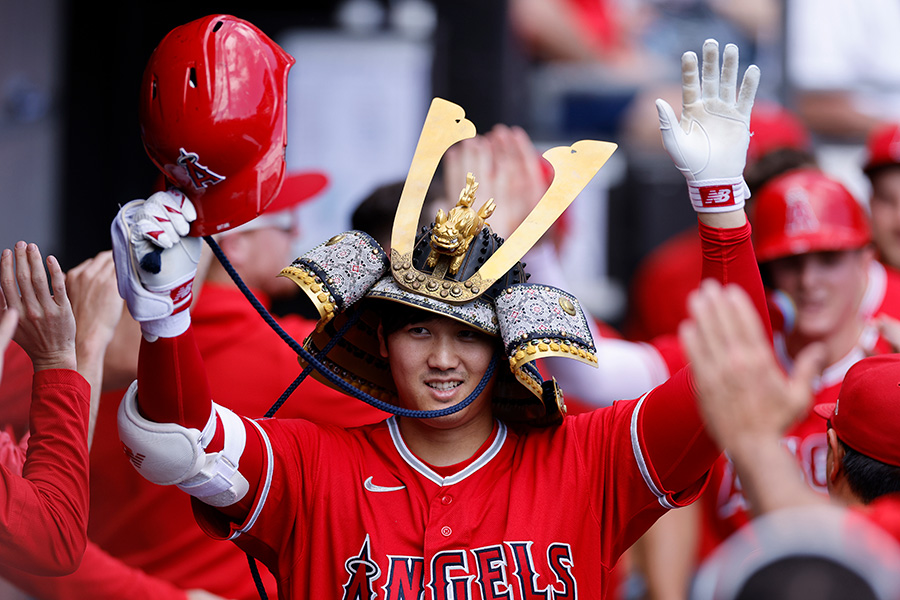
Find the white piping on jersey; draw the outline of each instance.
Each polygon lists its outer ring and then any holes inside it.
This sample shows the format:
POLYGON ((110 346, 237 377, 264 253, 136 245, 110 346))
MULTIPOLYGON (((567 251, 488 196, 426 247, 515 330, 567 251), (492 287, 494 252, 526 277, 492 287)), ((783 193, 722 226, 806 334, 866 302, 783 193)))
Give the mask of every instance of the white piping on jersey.
POLYGON ((436 484, 442 487, 460 482, 480 469, 498 454, 506 439, 507 429, 504 423, 498 421, 498 432, 494 441, 484 453, 471 464, 457 473, 447 477, 442 477, 436 473, 427 465, 415 456, 407 447, 400 433, 396 417, 392 416, 386 421, 395 447, 400 455, 407 464, 422 475, 436 484))
POLYGON ((252 528, 259 516, 265 504, 270 490, 273 477, 274 463, 274 455, 270 441, 266 433, 255 420, 249 420, 258 430, 264 442, 266 451, 266 462, 267 466, 265 480, 262 488, 259 492, 260 498, 255 509, 247 521, 245 526, 235 531, 228 539, 233 541, 243 533, 247 532, 252 528))
POLYGON ((656 484, 652 478, 641 447, 638 434, 638 415, 649 393, 648 391, 639 400, 632 413, 630 429, 632 446, 633 452, 638 466, 645 483, 652 493, 656 496, 658 501, 664 508, 671 509, 677 508, 677 506, 670 502, 667 496, 656 484))

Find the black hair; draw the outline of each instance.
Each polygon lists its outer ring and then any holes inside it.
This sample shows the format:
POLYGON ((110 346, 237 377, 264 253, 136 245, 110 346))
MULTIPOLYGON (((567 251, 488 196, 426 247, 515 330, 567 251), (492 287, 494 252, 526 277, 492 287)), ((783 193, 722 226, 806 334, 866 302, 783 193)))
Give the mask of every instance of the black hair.
POLYGON ((439 316, 419 308, 397 302, 374 300, 370 303, 381 318, 381 322, 385 338, 391 334, 412 323, 420 322, 432 319, 439 316))
POLYGON ((804 555, 791 555, 772 562, 759 569, 748 578, 735 596, 735 600, 805 600, 810 597, 819 600, 844 600, 850 598, 857 600, 876 600, 877 596, 871 585, 856 572, 837 561, 818 556, 804 555))
POLYGON ((900 467, 884 463, 855 450, 839 439, 841 445, 844 451, 844 455, 841 464, 848 484, 851 490, 863 503, 868 504, 883 495, 900 491, 900 467))

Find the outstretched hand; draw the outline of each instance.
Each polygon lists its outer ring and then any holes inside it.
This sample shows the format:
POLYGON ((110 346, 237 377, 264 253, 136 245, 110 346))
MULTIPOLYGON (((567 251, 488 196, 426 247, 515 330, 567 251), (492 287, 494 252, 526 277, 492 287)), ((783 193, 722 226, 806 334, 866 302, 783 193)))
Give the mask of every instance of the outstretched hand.
POLYGON ((811 381, 822 369, 823 347, 816 345, 808 346, 797 358, 791 376, 786 375, 776 361, 773 350, 762 323, 749 297, 743 289, 733 285, 721 286, 717 281, 705 280, 689 299, 689 319, 682 323, 679 332, 680 341, 690 361, 700 408, 711 436, 725 449, 744 440, 756 444, 762 439, 779 439, 788 427, 809 409, 812 399, 811 381))
POLYGON ((693 205, 697 212, 730 212, 741 208, 750 194, 743 176, 750 136, 749 124, 752 107, 758 87, 760 74, 758 67, 751 65, 746 69, 740 88, 737 88, 738 62, 738 47, 732 44, 725 45, 721 74, 719 68, 719 45, 715 40, 706 40, 703 46, 702 78, 698 66, 698 60, 695 52, 685 52, 682 58, 682 118, 677 119, 671 106, 660 98, 656 102, 664 147, 687 180, 693 205))
POLYGON ((490 220, 491 228, 502 237, 507 238, 524 220, 541 199, 548 186, 541 169, 541 157, 527 133, 520 127, 498 124, 489 133, 461 141, 449 149, 444 158, 444 174, 445 192, 449 200, 454 200, 465 183, 466 172, 473 172, 479 185, 477 196, 482 201, 493 198, 498 206, 490 220))
POLYGON ((111 340, 122 313, 123 301, 118 293, 114 263, 111 250, 107 250, 79 264, 67 273, 67 288, 77 325, 76 344, 79 349, 89 345, 95 345, 103 351, 111 340))
POLYGON ((38 246, 19 241, 13 251, 5 249, 0 256, 0 287, 4 311, 11 309, 19 315, 18 327, 14 336, 15 340, 31 358, 35 371, 58 368, 76 369, 75 338, 76 331, 74 314, 66 292, 65 276, 56 258, 50 255, 46 262, 50 278, 49 283, 38 246))

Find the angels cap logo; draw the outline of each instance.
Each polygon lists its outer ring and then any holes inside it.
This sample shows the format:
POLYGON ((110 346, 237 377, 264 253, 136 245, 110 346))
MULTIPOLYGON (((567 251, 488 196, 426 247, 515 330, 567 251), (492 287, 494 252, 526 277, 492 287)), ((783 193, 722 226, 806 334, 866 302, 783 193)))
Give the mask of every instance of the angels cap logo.
POLYGON ((180 148, 180 155, 177 160, 177 164, 184 167, 193 185, 196 189, 205 188, 212 185, 216 185, 226 178, 214 172, 199 162, 199 156, 195 153, 187 152, 184 148, 180 148))
POLYGON ((794 187, 787 192, 786 197, 787 202, 785 232, 790 235, 795 235, 807 232, 819 230, 820 224, 812 207, 809 202, 807 191, 800 187, 794 187))

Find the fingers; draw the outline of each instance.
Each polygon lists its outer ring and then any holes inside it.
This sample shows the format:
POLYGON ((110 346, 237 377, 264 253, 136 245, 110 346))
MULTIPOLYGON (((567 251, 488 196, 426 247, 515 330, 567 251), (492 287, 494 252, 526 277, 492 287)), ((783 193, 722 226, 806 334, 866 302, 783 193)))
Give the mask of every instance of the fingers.
POLYGON ((5 351, 15 332, 18 322, 18 312, 14 309, 10 308, 4 312, 2 318, 0 318, 0 360, 2 360, 2 356, 5 351))
POLYGON ((675 116, 674 111, 670 105, 664 99, 657 99, 655 104, 657 109, 660 125, 660 129, 663 131, 668 131, 673 130, 673 123, 679 122, 675 116))
POLYGON ((821 374, 825 365, 826 357, 826 349, 823 343, 814 343, 802 349, 795 359, 793 367, 791 379, 794 384, 802 388, 807 389, 811 387, 815 378, 821 374))
POLYGON ((15 279, 15 273, 12 250, 4 249, 0 255, 0 290, 2 290, 4 298, 4 308, 13 308, 20 309, 21 304, 15 279))
POLYGON ((723 55, 723 63, 719 88, 719 98, 728 105, 734 104, 736 100, 736 91, 739 60, 739 54, 738 47, 733 44, 726 44, 723 55))
POLYGON ((53 293, 53 299, 59 307, 64 307, 69 304, 66 288, 66 275, 63 271, 58 261, 55 256, 51 255, 47 259, 47 266, 50 276, 53 293))
POLYGON ((749 120, 752 109, 759 85, 760 75, 760 69, 755 65, 750 65, 745 72, 738 95, 737 106, 738 111, 749 120))
POLYGON ((702 70, 701 92, 703 100, 715 99, 719 97, 719 85, 720 81, 719 62, 719 50, 718 41, 709 39, 704 42, 702 50, 703 59, 702 70))
POLYGON ((49 290, 44 286, 37 285, 33 278, 37 276, 36 271, 44 278, 44 284, 46 284, 46 279, 44 275, 43 264, 38 251, 36 259, 36 268, 32 268, 35 263, 34 253, 37 249, 29 251, 29 244, 19 241, 14 248, 16 279, 18 286, 18 294, 21 299, 23 315, 27 315, 35 310, 39 303, 38 295, 42 289, 49 297, 49 290))
POLYGON ((696 53, 689 51, 682 54, 682 101, 684 106, 693 104, 701 100, 701 85, 698 67, 698 59, 696 53))

